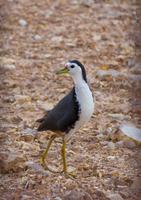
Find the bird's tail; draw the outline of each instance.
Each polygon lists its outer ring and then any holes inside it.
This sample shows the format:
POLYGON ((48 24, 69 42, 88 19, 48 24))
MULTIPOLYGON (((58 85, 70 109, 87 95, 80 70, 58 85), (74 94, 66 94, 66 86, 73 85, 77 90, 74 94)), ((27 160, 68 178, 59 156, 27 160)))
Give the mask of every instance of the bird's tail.
POLYGON ((42 120, 42 122, 37 129, 37 131, 44 131, 48 130, 47 125, 44 120, 43 122, 42 120))
POLYGON ((45 120, 47 116, 50 111, 49 109, 48 112, 47 110, 44 116, 45 117, 40 118, 35 121, 38 123, 43 123, 45 120))
POLYGON ((37 119, 36 122, 41 123, 44 121, 44 118, 39 118, 41 119, 37 119))

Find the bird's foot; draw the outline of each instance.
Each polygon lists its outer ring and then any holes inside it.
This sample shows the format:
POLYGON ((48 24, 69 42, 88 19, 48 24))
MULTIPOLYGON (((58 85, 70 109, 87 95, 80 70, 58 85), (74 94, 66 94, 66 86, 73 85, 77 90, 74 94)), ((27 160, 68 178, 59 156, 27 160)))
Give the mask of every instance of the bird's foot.
POLYGON ((75 178, 77 177, 77 173, 76 170, 74 170, 69 172, 67 171, 63 171, 66 178, 76 179, 75 178))
POLYGON ((41 166, 45 167, 46 165, 44 156, 41 156, 39 160, 39 162, 41 165, 41 166))
POLYGON ((52 173, 60 173, 60 174, 64 173, 65 177, 68 178, 75 179, 77 177, 77 173, 76 170, 71 170, 70 172, 69 168, 67 172, 66 170, 59 171, 52 169, 48 166, 47 165, 45 159, 46 158, 42 155, 39 160, 41 166, 46 170, 50 171, 52 173))
POLYGON ((64 174, 66 178, 75 179, 76 179, 76 177, 77 175, 73 173, 66 173, 64 174))

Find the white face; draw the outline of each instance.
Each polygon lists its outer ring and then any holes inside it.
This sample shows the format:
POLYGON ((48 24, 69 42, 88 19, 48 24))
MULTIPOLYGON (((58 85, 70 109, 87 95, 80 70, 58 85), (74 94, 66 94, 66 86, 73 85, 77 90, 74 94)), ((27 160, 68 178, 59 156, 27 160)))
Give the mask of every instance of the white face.
POLYGON ((80 66, 75 63, 67 62, 69 63, 66 63, 65 67, 67 67, 69 71, 69 73, 72 77, 75 76, 80 76, 81 75, 82 77, 82 71, 80 66))

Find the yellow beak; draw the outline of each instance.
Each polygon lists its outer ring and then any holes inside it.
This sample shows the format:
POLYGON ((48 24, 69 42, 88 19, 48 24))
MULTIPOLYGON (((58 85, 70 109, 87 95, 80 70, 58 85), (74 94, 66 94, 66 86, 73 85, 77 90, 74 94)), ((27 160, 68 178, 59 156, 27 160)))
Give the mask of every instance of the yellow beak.
POLYGON ((56 72, 56 74, 60 75, 61 74, 67 74, 69 72, 68 67, 67 69, 66 67, 56 72))

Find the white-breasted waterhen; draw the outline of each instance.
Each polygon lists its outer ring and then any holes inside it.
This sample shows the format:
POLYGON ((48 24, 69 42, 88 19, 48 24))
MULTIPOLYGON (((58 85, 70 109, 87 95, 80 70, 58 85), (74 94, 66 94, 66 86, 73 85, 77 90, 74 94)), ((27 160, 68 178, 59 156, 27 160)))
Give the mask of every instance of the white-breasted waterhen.
POLYGON ((62 137, 62 149, 63 171, 66 176, 68 174, 67 170, 66 157, 66 138, 75 132, 82 126, 87 122, 89 121, 93 113, 94 109, 94 101, 91 90, 90 89, 87 83, 87 81, 86 72, 84 67, 79 61, 75 60, 71 60, 66 63, 65 68, 57 72, 60 74, 69 73, 72 78, 74 82, 74 86, 67 96, 66 95, 63 99, 59 101, 59 103, 42 118, 36 121, 40 122, 40 124, 38 128, 38 131, 45 131, 49 130, 55 133, 51 136, 46 149, 44 153, 42 154, 41 159, 41 164, 45 165, 45 160, 47 156, 48 152, 49 149, 54 139, 59 136, 62 137))

